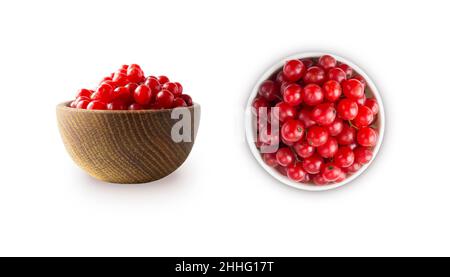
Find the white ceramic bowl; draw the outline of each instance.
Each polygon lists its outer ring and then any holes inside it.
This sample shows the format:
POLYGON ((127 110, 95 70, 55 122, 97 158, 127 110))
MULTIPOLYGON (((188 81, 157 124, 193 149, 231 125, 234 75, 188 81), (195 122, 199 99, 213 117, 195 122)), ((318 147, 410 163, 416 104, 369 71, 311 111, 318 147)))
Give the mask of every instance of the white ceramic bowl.
POLYGON ((365 72, 359 67, 350 61, 344 58, 331 53, 311 52, 306 52, 293 55, 285 58, 281 60, 268 69, 264 73, 257 82, 254 87, 247 102, 245 113, 245 129, 247 142, 253 155, 261 166, 271 175, 280 182, 285 184, 294 188, 312 191, 322 191, 336 188, 344 185, 358 178, 371 164, 377 155, 383 141, 385 122, 385 117, 384 108, 380 93, 373 82, 365 72), (370 162, 362 166, 360 170, 347 178, 341 182, 318 186, 313 184, 306 184, 294 182, 278 172, 276 169, 269 166, 264 162, 259 151, 254 142, 254 131, 252 127, 252 113, 251 111, 253 99, 257 96, 258 90, 261 84, 276 72, 280 70, 284 65, 285 61, 293 59, 316 58, 326 54, 331 55, 338 61, 346 64, 353 68, 354 72, 365 78, 367 85, 365 95, 375 97, 379 106, 379 112, 375 124, 378 131, 378 137, 377 144, 373 150, 373 157, 370 162))

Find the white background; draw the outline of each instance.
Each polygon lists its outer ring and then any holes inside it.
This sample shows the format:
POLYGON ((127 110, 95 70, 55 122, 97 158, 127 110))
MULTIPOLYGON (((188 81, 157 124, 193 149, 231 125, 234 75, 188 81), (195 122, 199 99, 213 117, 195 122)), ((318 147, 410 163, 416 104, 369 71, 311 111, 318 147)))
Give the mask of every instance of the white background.
POLYGON ((197 256, 275 256, 450 255, 449 111, 450 43, 448 33, 450 6, 444 1, 377 1, 372 3, 356 1, 71 1, 4 1, 0 5, 0 78, 1 82, 0 191, 0 255, 75 256, 82 255, 197 256), (386 136, 380 153, 373 165, 355 182, 336 190, 318 193, 299 191, 278 183, 260 168, 250 153, 244 140, 243 109, 249 93, 260 74, 281 58, 301 51, 330 51, 348 58, 365 69, 375 82, 383 96, 387 118, 386 136), (179 81, 202 107, 202 118, 196 144, 188 160, 177 172, 158 182, 140 185, 121 185, 99 182, 88 176, 73 163, 65 151, 56 127, 55 108, 57 103, 71 98, 80 87, 94 87, 100 78, 113 71, 123 63, 140 63, 147 74, 165 74, 179 81))

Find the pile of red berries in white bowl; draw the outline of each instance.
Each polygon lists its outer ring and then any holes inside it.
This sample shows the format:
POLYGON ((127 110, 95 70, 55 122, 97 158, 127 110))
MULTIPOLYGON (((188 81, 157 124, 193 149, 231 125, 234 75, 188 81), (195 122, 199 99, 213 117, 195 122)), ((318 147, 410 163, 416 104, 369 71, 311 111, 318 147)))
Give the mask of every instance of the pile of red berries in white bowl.
POLYGON ((378 152, 382 141, 384 130, 384 111, 380 95, 374 84, 360 68, 343 58, 323 53, 305 53, 292 56, 276 64, 263 75, 254 88, 247 104, 246 119, 246 135, 251 150, 258 162, 274 177, 284 183, 293 187, 308 190, 325 190, 342 186, 359 176, 370 164, 378 152))
POLYGON ((85 89, 80 89, 77 94, 75 99, 68 105, 73 108, 92 110, 133 110, 156 109, 167 109, 180 107, 193 106, 192 98, 188 95, 183 93, 183 86, 178 82, 171 82, 167 76, 146 76, 141 68, 138 64, 122 65, 118 70, 103 78, 95 90, 85 89))

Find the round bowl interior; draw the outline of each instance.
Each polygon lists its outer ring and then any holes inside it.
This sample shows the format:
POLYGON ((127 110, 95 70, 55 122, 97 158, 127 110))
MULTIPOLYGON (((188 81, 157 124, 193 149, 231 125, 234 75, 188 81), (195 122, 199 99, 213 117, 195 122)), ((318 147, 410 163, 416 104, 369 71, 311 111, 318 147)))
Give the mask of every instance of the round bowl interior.
POLYGON ((253 155, 258 162, 269 174, 282 183, 283 183, 294 188, 311 191, 322 191, 336 188, 344 185, 358 178, 371 164, 377 155, 383 141, 385 125, 385 116, 383 104, 380 93, 371 79, 362 69, 352 62, 344 58, 331 53, 313 52, 306 52, 292 55, 281 60, 265 71, 255 85, 247 101, 245 113, 245 125, 246 139, 249 147, 253 155), (260 85, 266 80, 283 67, 285 61, 292 59, 317 58, 327 54, 333 56, 338 61, 346 64, 353 68, 354 72, 365 78, 367 84, 366 91, 366 95, 370 97, 375 97, 379 105, 379 112, 377 116, 377 120, 374 124, 378 131, 378 139, 377 144, 373 150, 373 157, 370 162, 362 166, 360 170, 350 176, 341 182, 327 185, 318 186, 318 185, 298 183, 291 180, 281 174, 274 168, 267 165, 263 160, 254 142, 255 135, 252 126, 253 116, 251 110, 253 100, 257 96, 260 85))
POLYGON ((66 149, 74 161, 78 165, 90 175, 101 180, 114 183, 144 183, 154 181, 164 177, 176 170, 187 158, 193 146, 199 125, 200 115, 200 108, 199 104, 184 108, 153 110, 116 111, 75 109, 68 107, 68 103, 66 102, 57 106, 56 110, 59 130, 66 149))

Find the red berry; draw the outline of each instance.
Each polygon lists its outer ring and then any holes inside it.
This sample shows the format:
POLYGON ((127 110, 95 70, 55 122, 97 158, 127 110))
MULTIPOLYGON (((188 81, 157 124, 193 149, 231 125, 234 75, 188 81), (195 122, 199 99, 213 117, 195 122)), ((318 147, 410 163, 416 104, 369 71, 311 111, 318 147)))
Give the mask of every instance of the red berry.
POLYGON ((275 108, 278 108, 278 118, 276 115, 275 118, 282 122, 284 122, 290 119, 294 119, 296 117, 296 113, 297 113, 295 108, 284 102, 280 102, 275 105, 275 108))
POLYGON ((339 68, 343 70, 346 74, 347 78, 351 78, 353 74, 353 69, 351 67, 346 64, 341 64, 337 66, 339 68))
POLYGON ((379 107, 376 99, 374 98, 370 98, 365 101, 364 105, 368 107, 372 110, 373 115, 376 115, 379 111, 379 107))
POLYGON ((315 84, 307 84, 303 89, 302 94, 302 98, 304 103, 310 106, 314 106, 319 104, 323 101, 324 97, 324 94, 320 86, 319 86, 315 84))
POLYGON ((295 83, 287 85, 283 91, 283 98, 284 102, 285 102, 292 106, 298 106, 301 102, 301 93, 302 89, 301 86, 295 83))
POLYGON ((311 114, 311 110, 307 109, 308 108, 305 108, 301 109, 298 115, 298 119, 303 123, 306 128, 308 128, 317 124, 313 119, 312 121, 311 114))
POLYGON ((131 104, 129 107, 128 105, 128 110, 140 110, 144 108, 139 104, 137 103, 135 103, 131 104))
POLYGON ((101 101, 97 100, 93 100, 87 105, 87 109, 90 110, 106 110, 107 108, 105 103, 101 101))
POLYGON ((353 163, 353 164, 346 168, 343 168, 349 173, 353 173, 358 171, 362 166, 362 165, 356 162, 353 163))
POLYGON ((355 139, 356 133, 355 129, 345 124, 344 124, 343 128, 339 135, 336 137, 340 145, 349 145, 355 142, 355 139))
POLYGON ((333 102, 337 100, 341 96, 342 92, 341 86, 340 85, 337 81, 333 80, 329 80, 323 84, 322 88, 324 95, 325 99, 331 102, 333 102))
POLYGON ((162 75, 157 78, 160 84, 162 85, 170 81, 169 78, 163 75, 162 75))
POLYGON ((174 83, 170 82, 165 83, 162 87, 162 89, 168 90, 169 91, 175 96, 177 96, 181 94, 178 90, 178 86, 174 83))
POLYGON ((126 73, 121 72, 118 72, 114 73, 112 80, 115 84, 117 86, 124 86, 129 82, 127 77, 126 73))
POLYGON ((183 89, 182 85, 178 82, 173 83, 176 85, 178 89, 178 93, 181 94, 182 94, 183 90, 183 89))
POLYGON ((307 143, 306 141, 299 141, 294 144, 293 147, 294 150, 297 154, 299 156, 302 158, 306 158, 310 157, 314 154, 315 150, 315 148, 307 143))
POLYGON ((152 98, 152 92, 150 88, 146 85, 139 85, 135 90, 133 95, 135 102, 141 105, 145 105, 149 104, 152 98))
POLYGON ((337 67, 333 67, 335 68, 330 68, 327 72, 327 79, 330 80, 334 80, 340 83, 344 80, 346 80, 346 73, 341 69, 337 67))
POLYGON ((169 91, 164 89, 162 90, 156 94, 155 101, 155 105, 157 108, 161 108, 165 109, 173 107, 172 106, 173 101, 174 99, 174 95, 169 91))
POLYGON ((275 153, 265 153, 261 155, 265 163, 271 167, 276 167, 278 164, 275 153))
POLYGON ((305 74, 306 68, 303 63, 299 60, 289 60, 284 64, 283 71, 284 76, 290 81, 295 82, 302 78, 305 74))
POLYGON ((366 147, 357 147, 352 151, 354 151, 355 159, 356 162, 360 164, 365 164, 369 162, 372 158, 373 157, 373 153, 372 150, 366 147))
POLYGON ((308 129, 307 136, 307 140, 309 144, 315 147, 317 147, 322 145, 326 143, 329 137, 329 133, 328 132, 324 127, 316 126, 312 126, 312 127, 308 129))
POLYGON ((295 156, 291 149, 287 147, 283 147, 278 150, 276 154, 276 158, 279 165, 283 166, 287 166, 291 164, 295 161, 295 156))
POLYGON ((338 118, 336 118, 332 123, 326 126, 327 129, 331 137, 332 136, 337 136, 342 131, 344 124, 342 120, 338 118))
POLYGON ((190 96, 186 94, 183 94, 179 96, 181 98, 186 102, 187 106, 192 106, 193 104, 192 98, 190 96))
POLYGON ((289 81, 284 74, 283 71, 280 71, 276 76, 276 82, 281 83, 279 84, 284 83, 289 81))
POLYGON ((160 83, 156 77, 151 76, 146 79, 144 83, 146 85, 151 89, 153 93, 156 93, 160 91, 162 87, 160 83))
POLYGON ((260 108, 267 108, 269 105, 268 101, 265 99, 261 97, 257 97, 253 100, 252 107, 252 112, 256 115, 260 114, 259 113, 260 108))
POLYGON ((129 82, 139 83, 144 81, 145 79, 144 73, 141 68, 137 65, 131 65, 127 68, 126 75, 129 82))
POLYGON ((113 87, 110 85, 106 83, 102 83, 97 89, 91 96, 92 99, 97 100, 101 100, 106 102, 111 100, 112 99, 113 87))
POLYGON ((330 137, 326 142, 326 143, 318 147, 317 148, 317 153, 324 158, 331 158, 335 155, 339 148, 338 143, 336 139, 332 137, 330 137))
POLYGON ((259 89, 258 94, 266 99, 266 100, 271 101, 275 100, 276 99, 279 92, 279 90, 278 86, 274 82, 270 80, 266 80, 260 85, 259 89))
POLYGON ((337 62, 335 58, 329 55, 324 55, 320 57, 318 63, 322 68, 327 69, 331 68, 336 66, 337 62))
POLYGON ((282 138, 288 142, 296 142, 300 140, 303 136, 304 132, 304 125, 298 120, 290 119, 283 124, 281 130, 281 134, 282 138))
POLYGON ((87 89, 80 89, 77 94, 76 99, 77 97, 81 97, 81 96, 90 98, 92 93, 92 91, 87 89))
POLYGON ((328 181, 331 182, 335 181, 340 177, 342 170, 338 166, 333 163, 328 163, 323 167, 322 172, 321 171, 323 177, 328 181))
POLYGON ((351 148, 347 146, 343 146, 339 148, 334 157, 334 161, 336 165, 342 168, 346 168, 350 166, 354 163, 355 157, 355 155, 351 148))
POLYGON ((308 68, 314 65, 314 63, 312 59, 308 59, 309 58, 305 59, 301 59, 301 60, 305 66, 307 68, 308 68))
POLYGON ((127 88, 131 96, 132 95, 133 95, 135 90, 138 86, 138 84, 134 83, 129 83, 124 87, 127 88))
POLYGON ((120 100, 128 102, 130 100, 131 96, 131 94, 129 88, 120 86, 122 87, 118 87, 113 91, 113 95, 112 99, 116 100, 120 100))
POLYGON ((354 100, 358 100, 358 99, 363 97, 364 95, 364 88, 362 83, 358 80, 353 78, 354 79, 344 80, 341 84, 343 92, 343 93, 346 97, 354 100))
POLYGON ((337 109, 337 113, 339 117, 345 120, 352 120, 357 116, 358 112, 358 106, 356 102, 352 100, 348 99, 343 99, 338 102, 337 109))
POLYGON ((352 77, 355 79, 359 81, 360 81, 363 86, 364 89, 367 85, 367 84, 366 80, 360 75, 356 75, 358 76, 352 77))
POLYGON ((88 98, 84 99, 83 99, 77 102, 79 103, 76 104, 76 108, 81 109, 86 109, 91 100, 88 98))
POLYGON ((127 108, 127 106, 124 101, 120 100, 115 100, 107 104, 107 109, 110 110, 126 110, 127 108))
POLYGON ((182 107, 186 107, 187 105, 186 103, 182 98, 178 97, 174 99, 173 104, 173 108, 182 107))
POLYGON ((287 177, 293 181, 296 182, 300 182, 304 181, 306 174, 306 173, 303 169, 300 163, 295 163, 297 164, 292 164, 287 167, 287 177))
POLYGON ((319 174, 315 176, 314 176, 313 180, 314 184, 319 185, 325 185, 329 182, 321 175, 319 174))
POLYGON ((377 134, 376 131, 369 127, 364 127, 360 129, 359 129, 357 133, 357 142, 362 146, 371 147, 376 145, 377 138, 377 134))
POLYGON ((359 106, 357 115, 352 122, 355 126, 359 128, 369 126, 372 122, 374 118, 372 110, 369 107, 365 106, 359 106))
POLYGON ((304 77, 303 80, 306 84, 322 84, 325 80, 326 76, 324 69, 320 68, 322 67, 314 66, 313 66, 308 68, 304 77))
POLYGON ((307 173, 311 174, 315 174, 319 173, 323 165, 323 159, 319 156, 315 154, 310 157, 304 159, 302 163, 304 169, 307 173))
POLYGON ((341 171, 339 177, 334 181, 337 183, 344 181, 346 178, 346 174, 341 168, 341 171))
POLYGON ((335 120, 336 116, 336 111, 333 104, 329 103, 324 103, 318 105, 314 107, 311 113, 311 119, 313 120, 320 125, 328 125, 332 123, 335 120))

